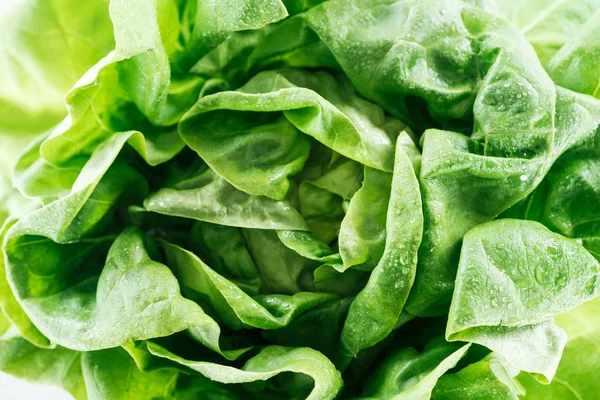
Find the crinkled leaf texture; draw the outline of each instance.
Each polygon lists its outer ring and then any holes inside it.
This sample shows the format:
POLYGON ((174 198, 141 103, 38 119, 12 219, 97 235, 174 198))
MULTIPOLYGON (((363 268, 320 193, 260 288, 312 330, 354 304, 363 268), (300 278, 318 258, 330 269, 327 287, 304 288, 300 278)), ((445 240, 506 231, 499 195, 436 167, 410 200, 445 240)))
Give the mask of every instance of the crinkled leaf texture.
POLYGON ((600 264, 583 246, 572 240, 551 232, 538 222, 507 219, 502 219, 478 226, 466 235, 463 244, 453 300, 449 315, 446 336, 449 340, 469 341, 483 345, 501 354, 516 368, 539 375, 539 379, 546 382, 552 381, 568 336, 556 325, 552 318, 596 297, 600 288, 600 264))
POLYGON ((597 336, 600 265, 599 0, 564 1, 426 0, 88 0, 26 0, 0 19, 0 358, 0 369, 32 381, 60 386, 79 399, 278 400, 301 399, 594 399, 599 394, 597 336))
POLYGON ((378 0, 349 2, 333 0, 326 2, 282 23, 259 44, 256 53, 264 57, 274 57, 294 51, 279 39, 287 35, 303 35, 305 42, 321 40, 330 50, 359 93, 382 106, 386 111, 420 130, 431 128, 444 128, 452 131, 426 130, 422 144, 423 152, 420 180, 424 206, 425 226, 415 284, 407 303, 408 310, 414 314, 428 316, 446 314, 451 298, 462 236, 475 226, 493 219, 534 190, 560 155, 574 145, 592 135, 600 122, 600 110, 597 103, 589 98, 557 87, 546 72, 528 41, 514 25, 478 2, 472 5, 457 1, 406 1, 378 0), (470 138, 456 132, 470 132, 470 138))

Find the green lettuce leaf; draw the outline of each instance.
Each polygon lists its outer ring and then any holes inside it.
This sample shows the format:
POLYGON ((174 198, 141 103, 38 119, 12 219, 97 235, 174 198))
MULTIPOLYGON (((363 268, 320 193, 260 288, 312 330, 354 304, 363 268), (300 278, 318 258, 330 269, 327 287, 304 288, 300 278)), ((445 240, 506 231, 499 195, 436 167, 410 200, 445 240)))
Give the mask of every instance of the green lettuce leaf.
POLYGON ((125 350, 118 348, 83 353, 81 365, 89 399, 94 400, 108 399, 131 400, 155 398, 176 399, 176 385, 179 372, 174 369, 159 369, 151 371, 141 371, 125 350))
POLYGON ((265 0, 257 4, 242 0, 205 4, 201 2, 186 2, 185 7, 179 10, 179 1, 124 1, 116 0, 110 2, 110 14, 114 27, 115 49, 85 74, 66 98, 69 116, 65 124, 56 130, 41 147, 42 157, 54 164, 60 164, 79 154, 90 154, 98 143, 115 132, 138 129, 148 136, 150 145, 146 148, 135 148, 153 165, 165 162, 179 152, 184 147, 175 130, 171 128, 197 99, 205 79, 199 76, 178 73, 178 69, 185 68, 191 58, 194 62, 225 40, 232 31, 258 28, 285 16, 285 10, 279 0, 265 0), (229 18, 223 19, 220 15, 225 11, 229 18))
POLYGON ((232 384, 239 383, 247 383, 257 381, 264 381, 284 372, 288 372, 307 375, 314 380, 314 387, 307 396, 306 400, 322 400, 335 399, 343 385, 340 374, 331 363, 319 352, 306 348, 290 348, 275 346, 266 347, 256 356, 247 361, 243 368, 239 369, 212 363, 188 361, 151 342, 147 345, 149 350, 153 355, 171 360, 195 371, 214 381, 232 384))
POLYGON ((292 296, 278 295, 265 295, 252 298, 231 282, 215 272, 192 253, 174 245, 164 244, 164 248, 168 264, 174 271, 181 285, 192 290, 204 299, 215 310, 219 319, 227 326, 233 329, 251 328, 274 329, 280 328, 286 325, 299 314, 334 298, 334 295, 321 293, 298 293, 292 296))
POLYGON ((397 349, 387 356, 370 377, 364 382, 363 394, 364 398, 390 399, 397 400, 418 398, 428 400, 438 380, 445 372, 454 367, 465 354, 469 348, 468 344, 463 346, 445 342, 441 337, 428 344, 421 353, 410 347, 397 349))
POLYGON ((500 400, 518 400, 520 394, 524 396, 525 392, 519 383, 515 379, 516 372, 506 362, 500 355, 493 353, 481 360, 466 367, 455 373, 445 375, 440 378, 435 387, 432 393, 431 400, 456 399, 487 399, 492 398, 500 400))
POLYGON ((418 181, 409 158, 401 149, 397 149, 394 170, 391 185, 392 189, 387 209, 385 250, 364 288, 358 294, 351 305, 341 335, 343 365, 362 350, 374 345, 387 337, 394 327, 402 311, 415 277, 418 249, 421 242, 423 227, 423 213, 418 181), (379 309, 377 315, 372 311, 379 309))
POLYGON ((342 155, 374 168, 391 171, 393 162, 394 140, 404 125, 385 116, 380 108, 358 97, 350 84, 341 76, 332 76, 323 72, 312 73, 297 71, 280 72, 268 71, 259 74, 237 91, 222 92, 202 98, 180 123, 180 131, 186 144, 193 149, 219 174, 240 189, 252 194, 268 196, 277 200, 283 199, 290 190, 290 177, 298 173, 308 157, 310 142, 307 136, 299 134, 298 130, 314 138, 342 155), (269 154, 268 158, 256 156, 265 152, 269 154))
POLYGON ((264 196, 252 195, 237 189, 209 168, 205 169, 194 177, 178 183, 172 188, 164 188, 149 196, 143 203, 146 210, 167 215, 191 218, 201 221, 236 227, 263 229, 307 230, 307 226, 301 215, 285 200, 277 201, 264 196))
POLYGON ((0 17, 1 56, 0 67, 2 73, 0 78, 0 147, 4 150, 16 148, 17 154, 3 153, 3 167, 6 155, 17 156, 19 149, 18 143, 26 143, 31 139, 31 135, 43 132, 59 122, 66 114, 63 97, 86 71, 109 52, 114 46, 113 28, 109 15, 107 2, 100 0, 90 0, 83 9, 77 0, 62 0, 35 1, 7 9, 0 17))
POLYGON ((561 1, 431 0, 91 0, 84 5, 72 0, 18 1, 0 19, 0 157, 0 369, 30 381, 61 386, 78 399, 280 400, 299 399, 441 399, 596 398, 598 362, 595 342, 600 270, 600 118, 598 28, 600 0, 561 1))
POLYGON ((597 43, 600 36, 600 31, 597 24, 600 20, 600 4, 597 4, 597 10, 581 28, 576 35, 559 50, 549 62, 547 68, 551 76, 557 85, 582 93, 590 95, 597 98, 600 97, 600 85, 599 80, 600 74, 600 70, 594 60, 600 52, 600 48, 597 43))
POLYGON ((81 361, 82 353, 59 347, 52 349, 42 349, 18 336, 5 340, 0 340, 0 370, 30 382, 59 386, 67 391, 77 400, 88 400, 88 394, 83 377, 81 361))
POLYGON ((525 1, 496 1, 494 11, 504 16, 518 26, 520 31, 534 47, 542 64, 547 68, 550 61, 563 47, 579 34, 583 26, 600 6, 600 2, 596 0, 586 0, 571 2, 559 0, 548 1, 544 0, 527 0, 525 1))
POLYGON ((504 356, 510 364, 519 369, 536 374, 541 381, 550 382, 558 365, 567 338, 563 330, 556 326, 551 318, 596 297, 600 293, 599 284, 600 264, 577 242, 551 232, 538 222, 502 219, 476 227, 465 236, 446 333, 447 339, 473 342, 486 346, 504 356))
POLYGON ((600 352, 598 351, 597 340, 599 329, 599 315, 598 311, 600 304, 599 298, 578 307, 571 311, 556 317, 557 324, 565 330, 568 337, 568 341, 564 349, 562 357, 552 383, 548 385, 542 385, 526 374, 519 375, 519 380, 523 385, 526 391, 524 398, 533 400, 553 398, 569 400, 593 398, 598 390, 599 384, 595 378, 595 372, 600 364, 600 352))

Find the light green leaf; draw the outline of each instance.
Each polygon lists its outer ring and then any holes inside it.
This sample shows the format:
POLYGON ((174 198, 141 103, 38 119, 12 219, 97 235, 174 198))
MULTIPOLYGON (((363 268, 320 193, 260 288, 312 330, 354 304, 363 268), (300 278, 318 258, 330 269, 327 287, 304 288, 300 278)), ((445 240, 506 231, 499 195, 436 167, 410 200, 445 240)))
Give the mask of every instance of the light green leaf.
POLYGON ((71 393, 76 400, 84 400, 88 398, 85 384, 83 378, 81 363, 81 353, 60 347, 53 349, 42 349, 17 336, 7 340, 0 341, 0 370, 31 382, 59 386, 71 393))
POLYGON ((392 174, 365 167, 363 185, 351 199, 345 216, 341 224, 339 238, 340 253, 344 263, 343 268, 347 269, 351 267, 369 270, 375 267, 384 253, 386 237, 386 219, 392 186, 392 174))
POLYGON ((481 360, 466 367, 455 373, 445 375, 440 378, 433 391, 431 398, 433 400, 446 400, 462 399, 485 400, 492 398, 499 400, 518 400, 517 396, 525 393, 523 389, 515 379, 515 375, 519 372, 511 368, 502 357, 493 353, 481 360))
POLYGON ((244 229, 243 234, 250 252, 255 262, 262 280, 262 293, 295 294, 310 288, 312 282, 305 278, 309 277, 317 266, 317 262, 304 257, 299 254, 295 251, 285 246, 274 231, 251 229, 244 229))
POLYGON ((202 98, 180 123, 180 131, 185 142, 193 149, 218 173, 235 186, 251 194, 264 195, 280 200, 289 192, 289 178, 300 170, 308 155, 308 142, 292 130, 280 127, 287 121, 298 129, 341 154, 371 167, 391 171, 393 162, 393 142, 404 125, 385 116, 380 108, 358 97, 349 83, 339 75, 333 76, 324 72, 280 71, 267 71, 259 74, 237 91, 223 92, 202 98), (277 118, 275 112, 283 112, 285 119, 277 118), (265 151, 272 153, 272 157, 264 159, 265 151), (264 157, 256 157, 259 152, 264 157))
POLYGON ((6 157, 14 157, 33 134, 42 133, 60 121, 66 114, 63 97, 84 72, 113 49, 114 41, 107 3, 103 0, 90 0, 83 9, 77 0, 37 0, 26 2, 18 2, 12 7, 4 7, 0 19, 0 108, 0 146, 3 150, 16 149, 16 154, 4 153, 1 162, 4 170, 6 157))
MULTIPOLYGON (((0 307, 3 315, 24 339, 41 348, 49 348, 53 346, 50 342, 36 327, 25 312, 15 296, 7 278, 7 274, 4 257, 4 253, 2 253, 2 258, 0 258, 0 307)), ((17 221, 13 219, 8 219, 4 224, 0 232, 0 243, 4 244, 6 233, 17 221)))
POLYGON ((473 229, 465 236, 446 333, 447 339, 479 343, 503 355, 511 365, 519 369, 541 375, 539 379, 546 382, 551 381, 559 361, 566 339, 565 333, 553 323, 553 317, 597 296, 600 291, 599 283, 600 265, 581 245, 572 240, 551 232, 537 222, 505 219, 487 223, 473 229))
POLYGON ((600 45, 597 44, 600 37, 600 30, 598 27, 600 20, 600 1, 596 6, 597 10, 581 28, 576 35, 559 50, 549 62, 547 68, 550 75, 557 84, 563 87, 598 98, 600 98, 600 69, 597 64, 596 60, 600 57, 600 45))
POLYGON ((234 284, 215 272, 194 254, 177 246, 165 243, 163 247, 167 258, 167 263, 173 270, 181 286, 192 290, 211 305, 221 321, 230 328, 235 329, 251 328, 272 329, 282 328, 298 315, 335 297, 334 295, 318 293, 298 293, 292 296, 278 295, 271 295, 259 296, 252 298, 234 284))
POLYGON ((95 349, 120 345, 134 339, 163 336, 194 326, 216 324, 193 303, 180 297, 172 304, 164 301, 178 295, 179 286, 169 270, 163 265, 152 260, 144 248, 150 243, 134 228, 122 234, 112 246, 106 259, 106 250, 115 237, 105 236, 86 238, 109 220, 114 207, 121 202, 127 203, 132 194, 123 195, 124 190, 139 187, 133 197, 143 195, 146 184, 135 171, 118 163, 110 166, 131 134, 123 134, 113 137, 97 150, 81 172, 73 186, 73 193, 42 208, 21 219, 8 230, 3 247, 8 278, 17 300, 40 331, 53 342, 74 349, 95 349), (158 325, 149 322, 164 314, 170 323, 158 325), (156 276, 164 280, 162 286, 156 286, 156 276), (122 325, 123 319, 135 323, 122 325), (131 287, 130 278, 136 283, 131 287), (140 298, 138 290, 145 294, 140 298))
POLYGON ((152 165, 161 164, 175 155, 184 147, 175 129, 171 128, 197 99, 205 79, 194 75, 183 75, 191 65, 178 72, 182 62, 196 61, 222 42, 233 31, 257 28, 286 16, 283 6, 278 0, 264 0, 258 4, 244 0, 235 0, 214 3, 188 2, 180 9, 177 1, 112 0, 110 4, 110 15, 114 25, 115 49, 85 74, 66 98, 69 116, 64 126, 54 131, 50 138, 40 148, 44 159, 58 165, 79 154, 90 154, 97 145, 115 132, 130 130, 140 130, 147 136, 148 147, 144 149, 134 146, 152 165), (180 37, 184 43, 178 43, 180 37))
POLYGON ((555 54, 575 37, 578 36, 583 26, 600 6, 600 2, 593 0, 570 1, 562 0, 542 0, 508 1, 496 1, 499 13, 518 26, 520 31, 534 47, 542 64, 546 67, 555 54))
POLYGON ((383 400, 389 399, 393 400, 416 399, 428 400, 439 378, 447 371, 455 366, 468 350, 470 345, 463 345, 447 343, 441 337, 428 344, 421 354, 412 348, 398 348, 387 356, 365 383, 363 394, 367 398, 371 397, 383 400))
POLYGON ((374 345, 387 337, 393 329, 402 311, 415 277, 418 249, 421 242, 423 227, 423 219, 422 206, 418 181, 409 158, 401 149, 397 149, 389 203, 387 210, 385 249, 381 258, 372 273, 365 287, 357 295, 350 308, 341 336, 343 364, 357 356, 361 350, 374 345))
POLYGON ((165 399, 176 399, 176 385, 179 372, 175 369, 159 369, 151 371, 140 371, 131 357, 121 348, 112 349, 83 353, 81 363, 89 400, 100 400, 111 399, 120 400, 165 399))
POLYGON ((340 374, 326 357, 314 350, 306 348, 291 348, 275 346, 264 347, 259 354, 249 360, 241 370, 232 367, 204 362, 189 361, 170 352, 153 343, 148 342, 148 349, 153 355, 171 360, 189 368, 215 381, 225 383, 247 383, 267 380, 279 374, 286 372, 309 375, 314 381, 314 388, 305 400, 334 400, 344 384, 340 374))
POLYGON ((598 345, 598 335, 600 331, 600 299, 596 299, 578 307, 571 311, 556 317, 557 324, 565 330, 568 337, 568 341, 563 352, 563 355, 553 380, 549 385, 542 385, 523 372, 518 378, 525 388, 526 392, 525 399, 538 400, 554 398, 564 400, 578 400, 592 398, 597 394, 600 386, 595 373, 600 366, 600 353, 598 345))
POLYGON ((149 196, 144 202, 144 207, 149 211, 169 215, 189 218, 222 225, 262 229, 277 229, 306 230, 307 226, 300 214, 285 200, 278 201, 262 196, 251 195, 237 189, 210 169, 206 168, 195 177, 178 183, 172 188, 164 188, 149 196))
POLYGON ((29 246, 32 252, 41 252, 48 257, 44 273, 38 280, 53 278, 58 281, 53 285, 41 284, 32 277, 9 269, 9 277, 16 289, 16 294, 25 310, 42 332, 53 342, 73 349, 92 350, 116 346, 135 340, 164 336, 195 326, 215 324, 195 303, 180 297, 178 283, 167 267, 151 259, 147 252, 156 251, 143 235, 134 229, 129 229, 119 236, 112 246, 106 259, 106 264, 98 276, 93 264, 98 263, 104 253, 101 247, 106 247, 106 240, 83 240, 76 244, 60 245, 39 237, 33 240, 23 237, 7 241, 6 248, 9 268, 17 268, 28 261, 15 255, 14 248, 29 246), (87 255, 88 273, 76 281, 57 279, 82 268, 82 255, 87 255))
MULTIPOLYGON (((504 135, 499 135, 505 143, 506 151, 510 153, 505 157, 488 156, 480 144, 459 134, 432 130, 425 132, 421 181, 425 218, 425 228, 414 289, 408 301, 408 310, 415 314, 440 315, 445 312, 451 297, 462 236, 471 228, 494 218, 533 191, 540 183, 552 165, 562 153, 587 141, 593 136, 600 121, 600 104, 592 98, 557 88, 557 103, 553 143, 548 152, 546 144, 531 153, 527 150, 529 139, 523 139, 523 144, 504 135), (517 144, 511 151, 507 150, 517 144)), ((492 143, 486 139, 487 145, 492 143)))

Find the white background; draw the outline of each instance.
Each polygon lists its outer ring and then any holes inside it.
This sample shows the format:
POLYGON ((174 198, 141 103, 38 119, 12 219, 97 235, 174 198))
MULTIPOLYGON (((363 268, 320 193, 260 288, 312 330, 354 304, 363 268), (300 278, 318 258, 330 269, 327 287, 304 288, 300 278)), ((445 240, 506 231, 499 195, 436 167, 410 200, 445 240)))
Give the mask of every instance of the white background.
MULTIPOLYGON (((0 399, 5 400, 72 400, 72 397, 66 392, 58 388, 39 385, 30 383, 20 380, 0 371, 0 399)), ((0 14, 4 13, 7 9, 11 7, 20 0, 0 0, 0 14)))

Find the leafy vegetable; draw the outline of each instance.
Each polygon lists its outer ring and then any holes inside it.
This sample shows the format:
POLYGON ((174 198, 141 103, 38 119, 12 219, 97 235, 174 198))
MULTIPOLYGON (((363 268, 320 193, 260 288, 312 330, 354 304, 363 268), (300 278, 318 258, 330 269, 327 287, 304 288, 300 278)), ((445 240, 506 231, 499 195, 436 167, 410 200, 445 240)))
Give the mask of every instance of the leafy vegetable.
POLYGON ((18 2, 0 18, 0 369, 31 381, 60 386, 77 399, 281 400, 296 399, 595 399, 600 391, 597 344, 600 284, 600 188, 599 1, 391 0, 139 0, 41 1, 18 2))
POLYGON ((447 371, 455 366, 468 350, 469 344, 461 347, 445 342, 441 337, 429 343, 421 354, 411 347, 397 350, 387 357, 369 379, 365 383, 364 394, 368 397, 393 400, 416 398, 429 398, 437 380, 447 371))
POLYGON ((543 65, 547 66, 552 57, 578 35, 582 27, 600 6, 599 2, 595 0, 586 0, 574 2, 560 1, 546 1, 532 0, 530 1, 497 1, 493 11, 501 13, 514 23, 533 46, 537 53, 543 65))
POLYGON ((418 184, 413 168, 408 157, 401 149, 397 149, 393 178, 391 183, 392 191, 387 209, 385 249, 368 282, 351 304, 341 335, 341 341, 345 358, 350 360, 358 355, 359 351, 372 346, 384 339, 393 330, 402 310, 415 276, 417 253, 421 240, 423 220, 422 208, 418 184), (381 308, 380 313, 374 314, 374 310, 381 308))
POLYGON ((503 219, 482 225, 470 231, 464 238, 453 301, 450 311, 446 335, 449 340, 462 340, 482 344, 506 357, 508 362, 521 370, 544 375, 545 380, 550 381, 557 366, 566 340, 565 334, 549 319, 598 295, 598 278, 600 265, 594 257, 576 242, 551 232, 536 222, 503 219))
POLYGON ((448 374, 441 377, 432 394, 432 399, 450 399, 461 398, 484 399, 492 398, 497 399, 518 399, 517 395, 522 395, 526 393, 515 379, 515 370, 506 364, 505 360, 500 356, 494 353, 481 360, 468 366, 457 372, 452 374, 448 374))
POLYGON ((541 385, 526 375, 518 376, 527 392, 527 398, 536 399, 554 398, 567 399, 580 399, 593 398, 597 390, 597 384, 594 379, 594 373, 600 363, 600 357, 597 349, 598 317, 597 309, 599 304, 598 300, 594 300, 558 317, 556 321, 566 332, 569 339, 566 345, 554 379, 550 385, 541 385))

